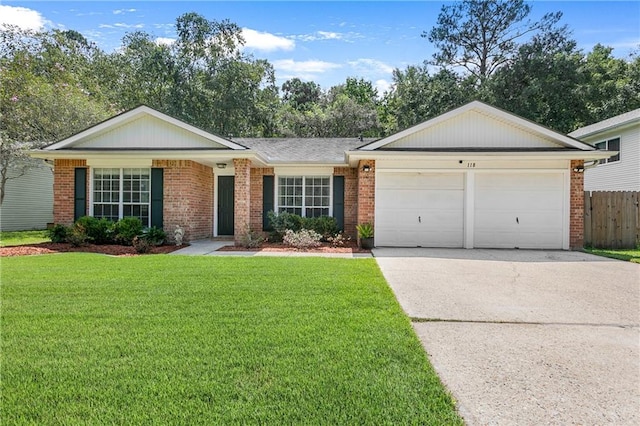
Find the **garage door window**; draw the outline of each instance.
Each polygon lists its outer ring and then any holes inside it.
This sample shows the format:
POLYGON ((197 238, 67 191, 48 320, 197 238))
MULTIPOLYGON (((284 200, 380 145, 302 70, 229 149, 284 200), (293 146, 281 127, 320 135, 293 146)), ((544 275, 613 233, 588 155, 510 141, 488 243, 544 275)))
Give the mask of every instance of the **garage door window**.
POLYGON ((331 191, 330 184, 331 179, 327 176, 284 176, 278 178, 278 211, 296 214, 305 217, 309 217, 330 216, 331 191))

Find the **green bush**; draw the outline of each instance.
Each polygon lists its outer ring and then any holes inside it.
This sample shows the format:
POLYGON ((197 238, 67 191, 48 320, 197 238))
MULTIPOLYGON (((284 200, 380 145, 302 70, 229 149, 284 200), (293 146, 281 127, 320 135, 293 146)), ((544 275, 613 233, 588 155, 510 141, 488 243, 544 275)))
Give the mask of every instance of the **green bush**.
POLYGON ((277 213, 272 211, 268 212, 268 218, 272 228, 271 239, 274 241, 282 241, 284 235, 287 230, 292 230, 296 232, 302 229, 303 219, 301 216, 286 212, 277 213))
POLYGON ((142 223, 139 218, 133 217, 128 217, 122 219, 115 224, 114 229, 114 239, 116 243, 129 246, 133 245, 133 239, 138 236, 142 234, 143 228, 142 223))
POLYGON ((56 224, 55 226, 47 230, 47 237, 54 243, 63 243, 67 242, 67 236, 71 230, 70 228, 64 225, 60 224, 56 224))
POLYGON ((302 228, 315 231, 316 233, 321 235, 323 241, 328 241, 329 238, 337 234, 339 231, 337 220, 333 217, 327 216, 319 216, 321 217, 304 218, 303 221, 302 228))
POLYGON ((162 229, 155 227, 148 228, 144 228, 140 236, 143 239, 147 241, 154 246, 160 246, 165 242, 166 238, 166 233, 162 229))
POLYGON ((76 223, 67 233, 66 238, 66 242, 70 243, 72 246, 77 247, 81 246, 87 243, 88 238, 86 230, 82 224, 76 223))
POLYGON ((99 219, 91 216, 83 216, 76 221, 76 225, 79 225, 83 227, 87 237, 87 241, 98 245, 114 243, 113 242, 114 223, 106 218, 99 219))

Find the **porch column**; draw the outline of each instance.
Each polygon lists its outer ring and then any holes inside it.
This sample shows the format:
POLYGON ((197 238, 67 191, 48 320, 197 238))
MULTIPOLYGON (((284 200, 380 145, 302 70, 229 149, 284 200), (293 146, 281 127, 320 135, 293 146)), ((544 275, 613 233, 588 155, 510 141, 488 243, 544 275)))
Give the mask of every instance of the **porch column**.
POLYGON ((357 224, 369 223, 374 226, 375 212, 375 160, 360 160, 358 166, 357 177, 357 224))
POLYGON ((584 245, 584 172, 577 172, 573 170, 584 165, 584 160, 571 160, 570 171, 571 175, 570 180, 570 232, 569 241, 571 249, 582 249, 584 245))
POLYGON ((236 244, 240 243, 240 239, 243 234, 247 232, 250 224, 250 169, 251 161, 248 159, 233 159, 235 172, 234 185, 234 239, 236 244))

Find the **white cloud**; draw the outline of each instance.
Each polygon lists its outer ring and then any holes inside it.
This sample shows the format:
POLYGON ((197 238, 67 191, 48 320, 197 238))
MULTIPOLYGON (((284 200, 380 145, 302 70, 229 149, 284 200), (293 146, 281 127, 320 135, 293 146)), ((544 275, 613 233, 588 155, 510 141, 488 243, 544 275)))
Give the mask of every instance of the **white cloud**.
POLYGON ((364 36, 358 33, 352 32, 344 33, 328 31, 317 31, 310 34, 304 34, 293 36, 293 38, 306 42, 318 41, 327 40, 340 40, 346 42, 352 43, 354 39, 364 38, 364 36))
POLYGON ((247 28, 243 28, 242 31, 245 41, 244 48, 249 48, 265 52, 270 52, 278 50, 282 50, 289 51, 295 49, 295 42, 290 39, 265 32, 262 32, 247 28))
POLYGON ((40 13, 34 10, 22 7, 17 7, 2 5, 0 5, 0 25, 7 24, 16 26, 22 29, 38 30, 44 27, 44 25, 49 23, 40 13))
POLYGON ((349 61, 348 64, 359 72, 366 75, 378 74, 382 73, 387 74, 391 74, 395 68, 381 61, 375 59, 365 58, 361 58, 354 61, 349 61))
POLYGON ((136 9, 130 8, 132 9, 123 9, 113 10, 113 14, 120 15, 118 14, 132 13, 137 11, 137 9, 136 9))
POLYGON ((385 92, 388 92, 391 88, 391 83, 384 79, 380 79, 375 81, 374 86, 377 90, 378 96, 382 96, 385 92))
POLYGON ((155 43, 159 45, 164 45, 169 46, 175 43, 176 39, 174 39, 166 37, 159 37, 155 39, 155 43))
POLYGON ((135 29, 139 29, 144 28, 144 24, 141 23, 137 24, 116 23, 113 24, 101 24, 100 23, 99 28, 109 28, 111 29, 116 28, 135 29))
POLYGON ((296 61, 292 59, 286 59, 280 60, 273 61, 274 66, 276 69, 280 69, 287 72, 314 73, 322 73, 332 69, 341 68, 340 64, 317 60, 300 61, 296 61))

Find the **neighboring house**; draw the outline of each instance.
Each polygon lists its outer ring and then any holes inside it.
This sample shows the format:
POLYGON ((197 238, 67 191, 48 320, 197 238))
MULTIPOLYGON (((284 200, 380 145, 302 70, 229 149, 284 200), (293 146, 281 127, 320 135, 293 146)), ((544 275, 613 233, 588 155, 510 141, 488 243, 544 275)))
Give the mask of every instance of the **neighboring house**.
POLYGON ((0 231, 7 231, 45 229, 48 223, 53 222, 53 174, 51 168, 43 161, 39 161, 36 166, 27 170, 25 174, 19 177, 7 180, 5 189, 6 193, 3 203, 0 209, 0 231))
POLYGON ((584 185, 586 191, 640 191, 640 109, 631 111, 588 126, 576 130, 568 135, 593 145, 598 149, 618 151, 618 154, 606 159, 599 160, 595 166, 591 167, 587 164, 585 172, 584 185))
POLYGON ((187 240, 232 234, 237 241, 248 229, 264 230, 267 211, 289 211, 307 216, 328 214, 335 217, 346 232, 354 236, 356 223, 374 223, 376 246, 536 248, 565 249, 583 246, 583 162, 608 158, 611 154, 491 106, 475 101, 402 132, 372 142, 355 139, 226 139, 201 130, 142 105, 32 154, 36 157, 54 161, 54 222, 68 224, 84 214, 113 219, 131 215, 140 217, 146 225, 163 227, 170 235, 177 224, 185 229, 187 240))

